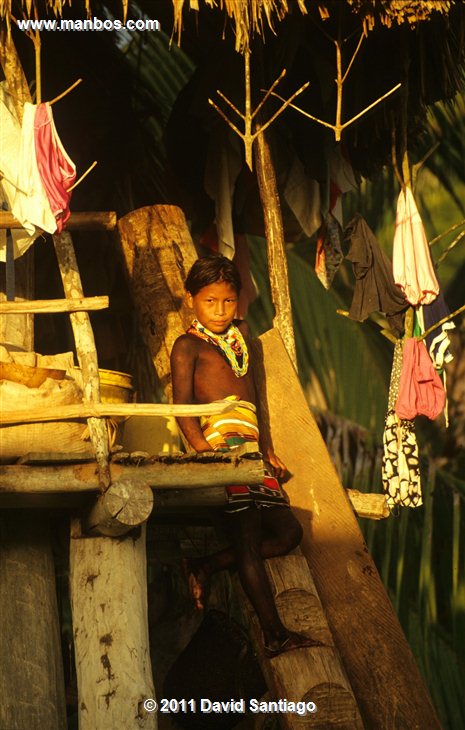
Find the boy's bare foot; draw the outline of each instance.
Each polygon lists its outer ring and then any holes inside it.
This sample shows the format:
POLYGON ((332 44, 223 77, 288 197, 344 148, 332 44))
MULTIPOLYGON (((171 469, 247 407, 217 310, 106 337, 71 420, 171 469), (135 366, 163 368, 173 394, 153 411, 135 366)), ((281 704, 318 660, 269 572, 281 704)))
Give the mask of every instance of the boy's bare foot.
POLYGON ((288 636, 280 642, 278 641, 269 646, 265 645, 264 650, 265 656, 268 658, 273 658, 283 653, 297 649, 312 647, 321 647, 326 645, 320 641, 312 638, 295 632, 289 632, 288 636))
POLYGON ((198 565, 196 565, 194 561, 184 558, 182 561, 182 567, 188 583, 189 593, 192 599, 195 610, 204 610, 205 584, 207 580, 207 576, 204 570, 198 565))

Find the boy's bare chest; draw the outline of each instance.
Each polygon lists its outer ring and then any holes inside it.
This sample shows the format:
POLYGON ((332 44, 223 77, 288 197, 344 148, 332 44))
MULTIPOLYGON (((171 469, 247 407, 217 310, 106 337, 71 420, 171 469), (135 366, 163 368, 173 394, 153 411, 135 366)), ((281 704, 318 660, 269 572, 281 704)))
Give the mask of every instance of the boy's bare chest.
POLYGON ((223 398, 229 395, 239 395, 243 400, 255 401, 253 380, 250 365, 247 374, 241 377, 236 376, 231 365, 217 349, 208 343, 199 343, 200 345, 194 373, 194 388, 197 399, 206 401, 223 398))

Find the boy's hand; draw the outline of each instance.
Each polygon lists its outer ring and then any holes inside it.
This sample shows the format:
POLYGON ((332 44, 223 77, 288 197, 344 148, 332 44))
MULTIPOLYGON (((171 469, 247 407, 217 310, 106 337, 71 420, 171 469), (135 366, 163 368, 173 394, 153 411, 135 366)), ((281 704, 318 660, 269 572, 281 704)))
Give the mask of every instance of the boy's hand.
POLYGON ((270 447, 264 454, 264 459, 271 464, 275 471, 278 478, 283 478, 288 470, 284 463, 280 459, 270 447))

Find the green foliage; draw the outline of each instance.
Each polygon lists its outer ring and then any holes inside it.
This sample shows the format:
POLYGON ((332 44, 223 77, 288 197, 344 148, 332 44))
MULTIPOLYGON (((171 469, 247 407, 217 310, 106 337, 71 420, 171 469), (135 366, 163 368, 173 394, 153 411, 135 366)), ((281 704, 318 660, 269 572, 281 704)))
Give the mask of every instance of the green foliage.
MULTIPOLYGON (((324 401, 313 404, 321 406, 372 431, 380 438, 383 429, 387 397, 387 371, 372 357, 368 333, 364 326, 338 314, 336 309, 344 309, 344 303, 334 291, 326 291, 317 278, 310 264, 291 250, 288 254, 289 275, 299 372, 302 384, 307 387, 317 379, 324 401)), ((252 270, 259 289, 259 299, 252 305, 248 318, 255 332, 260 333, 271 326, 273 317, 266 260, 266 246, 264 240, 254 237, 250 243, 252 270)))

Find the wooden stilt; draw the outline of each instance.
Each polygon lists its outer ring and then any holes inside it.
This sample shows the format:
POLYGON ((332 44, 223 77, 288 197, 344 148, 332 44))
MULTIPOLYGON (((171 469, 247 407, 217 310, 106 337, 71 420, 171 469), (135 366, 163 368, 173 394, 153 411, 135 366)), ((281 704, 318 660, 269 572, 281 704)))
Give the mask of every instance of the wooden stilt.
POLYGON ((117 728, 155 730, 157 726, 156 713, 149 714, 143 707, 144 699, 155 697, 150 661, 147 608, 147 585, 145 543, 145 526, 139 535, 116 540, 108 537, 83 538, 75 537, 80 531, 76 519, 72 525, 72 535, 70 549, 70 576, 74 639, 79 698, 79 730, 113 730, 117 728))
MULTIPOLYGON (((100 384, 98 370, 98 363, 94 337, 87 312, 71 312, 70 317, 74 335, 77 355, 82 374, 83 392, 84 402, 100 402, 100 384)), ((83 298, 84 294, 71 237, 67 231, 53 237, 61 276, 66 297, 70 299, 83 298)), ((108 435, 104 419, 92 417, 88 419, 89 431, 98 466, 100 481, 103 489, 109 488, 110 480, 108 464, 109 450, 108 435)))

